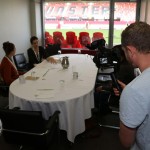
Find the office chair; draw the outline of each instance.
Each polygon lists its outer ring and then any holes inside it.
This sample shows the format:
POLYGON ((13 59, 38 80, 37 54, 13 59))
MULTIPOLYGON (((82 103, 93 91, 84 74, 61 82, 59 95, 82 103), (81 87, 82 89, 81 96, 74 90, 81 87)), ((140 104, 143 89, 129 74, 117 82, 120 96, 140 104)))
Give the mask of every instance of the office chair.
POLYGON ((13 59, 15 64, 18 71, 23 72, 27 72, 30 68, 29 69, 29 64, 28 64, 26 59, 24 55, 24 53, 19 53, 21 54, 17 54, 13 56, 13 59))
POLYGON ((4 82, 0 82, 0 107, 3 108, 8 108, 9 106, 8 107, 9 101, 8 103, 9 99, 8 101, 9 90, 9 86, 4 84, 4 82))
POLYGON ((0 95, 3 97, 8 97, 9 90, 9 86, 5 84, 5 83, 0 81, 0 95))
POLYGON ((2 124, 2 133, 1 133, 4 139, 7 143, 21 145, 20 148, 20 149, 24 147, 22 146, 31 146, 35 148, 48 148, 52 143, 57 142, 58 145, 59 141, 59 111, 55 111, 53 115, 47 120, 43 119, 41 111, 29 111, 14 109, 4 109, 0 108, 0 117, 2 124))
POLYGON ((6 85, 1 76, 1 73, 0 75, 0 97, 8 97, 9 89, 9 85, 6 85))
MULTIPOLYGON (((9 85, 6 85, 0 73, 0 107, 3 108, 8 108, 8 101, 9 89, 9 85)), ((0 67, 1 69, 1 65, 0 63, 0 67)))

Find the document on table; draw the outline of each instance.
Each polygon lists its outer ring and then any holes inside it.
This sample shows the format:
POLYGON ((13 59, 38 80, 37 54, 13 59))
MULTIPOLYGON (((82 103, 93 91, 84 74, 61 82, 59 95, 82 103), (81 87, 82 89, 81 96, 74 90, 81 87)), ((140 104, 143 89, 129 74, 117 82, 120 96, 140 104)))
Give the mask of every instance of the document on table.
POLYGON ((35 95, 34 96, 39 99, 45 99, 54 97, 54 93, 55 94, 53 89, 48 89, 44 88, 46 89, 37 89, 35 95))

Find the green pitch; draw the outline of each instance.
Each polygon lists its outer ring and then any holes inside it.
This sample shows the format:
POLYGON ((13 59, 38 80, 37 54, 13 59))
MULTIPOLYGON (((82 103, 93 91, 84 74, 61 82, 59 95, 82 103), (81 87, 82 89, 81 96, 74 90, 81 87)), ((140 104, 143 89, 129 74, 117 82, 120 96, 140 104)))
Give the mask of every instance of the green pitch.
MULTIPOLYGON (((107 44, 108 42, 108 35, 109 37, 108 33, 109 35, 108 31, 110 30, 102 29, 44 29, 47 31, 52 35, 53 35, 53 32, 56 31, 61 31, 65 39, 66 37, 66 32, 70 31, 74 31, 78 37, 79 35, 79 33, 82 32, 89 32, 91 39, 92 37, 94 32, 102 32, 106 41, 107 44)), ((114 30, 114 32, 113 45, 120 44, 121 42, 120 37, 122 30, 114 30)))

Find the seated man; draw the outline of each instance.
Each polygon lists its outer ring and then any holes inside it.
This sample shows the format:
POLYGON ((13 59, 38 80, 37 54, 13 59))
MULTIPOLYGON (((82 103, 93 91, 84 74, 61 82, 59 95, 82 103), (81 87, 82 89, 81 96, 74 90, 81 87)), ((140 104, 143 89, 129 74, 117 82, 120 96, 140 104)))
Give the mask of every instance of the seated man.
POLYGON ((32 45, 32 47, 27 50, 28 57, 29 59, 30 68, 32 68, 36 66, 36 65, 40 63, 45 59, 47 59, 47 61, 50 61, 52 63, 56 63, 56 60, 52 57, 47 57, 46 54, 45 49, 41 46, 38 45, 38 38, 36 36, 32 36, 34 37, 31 37, 30 41, 32 45))
POLYGON ((61 50, 62 43, 63 41, 63 37, 62 36, 58 37, 60 36, 55 36, 53 37, 54 43, 52 44, 48 44, 45 50, 46 52, 46 57, 52 56, 53 55, 57 55, 59 50, 61 50))
POLYGON ((37 64, 42 62, 46 57, 45 51, 43 47, 38 45, 38 38, 35 36, 34 36, 30 38, 30 42, 32 46, 32 47, 27 50, 27 52, 29 60, 30 68, 32 68, 36 66, 37 64))

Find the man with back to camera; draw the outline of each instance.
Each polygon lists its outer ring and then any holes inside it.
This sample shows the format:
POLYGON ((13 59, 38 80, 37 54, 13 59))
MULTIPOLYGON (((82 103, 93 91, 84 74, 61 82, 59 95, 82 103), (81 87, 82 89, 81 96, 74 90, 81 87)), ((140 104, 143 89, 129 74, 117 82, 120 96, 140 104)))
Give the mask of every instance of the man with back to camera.
POLYGON ((142 73, 127 85, 124 88, 120 98, 120 130, 119 134, 121 142, 125 147, 129 147, 133 150, 150 150, 150 132, 149 134, 150 126, 150 92, 148 91, 150 88, 150 33, 150 27, 147 23, 141 22, 135 22, 127 27, 122 33, 121 38, 122 47, 125 53, 125 55, 127 59, 134 67, 138 67, 142 73))

